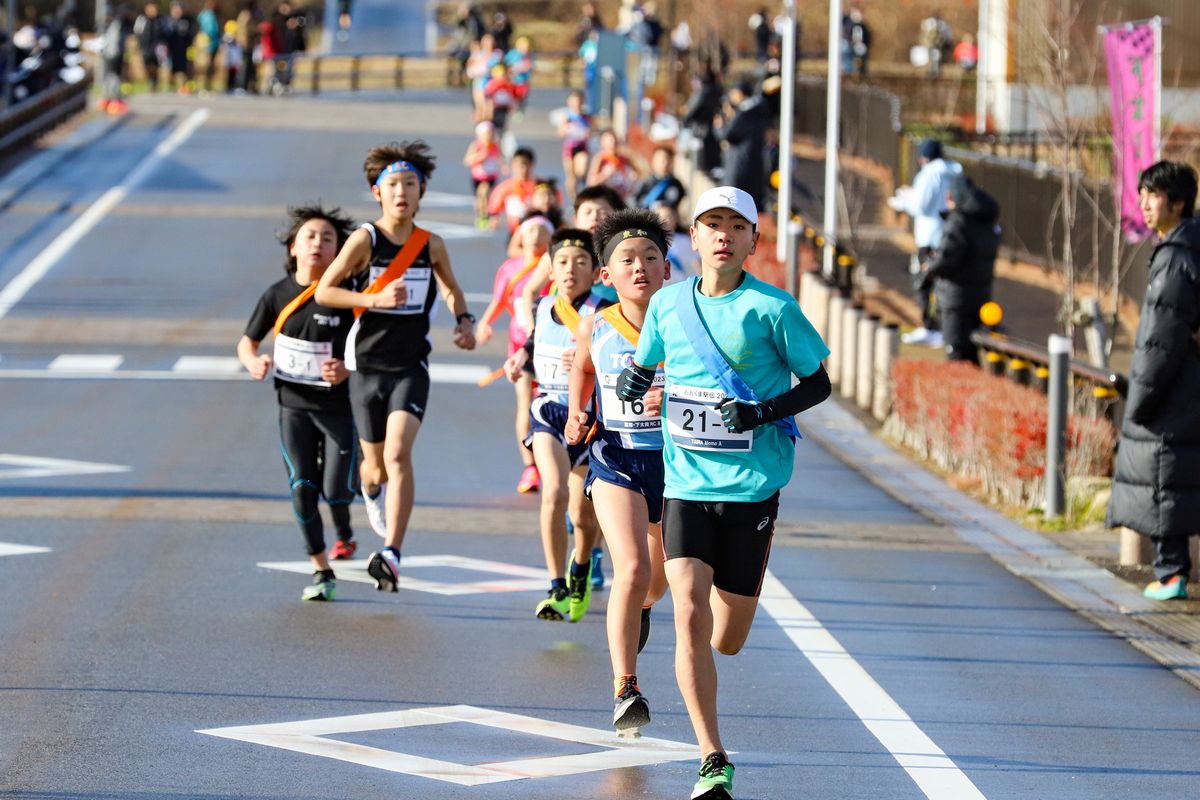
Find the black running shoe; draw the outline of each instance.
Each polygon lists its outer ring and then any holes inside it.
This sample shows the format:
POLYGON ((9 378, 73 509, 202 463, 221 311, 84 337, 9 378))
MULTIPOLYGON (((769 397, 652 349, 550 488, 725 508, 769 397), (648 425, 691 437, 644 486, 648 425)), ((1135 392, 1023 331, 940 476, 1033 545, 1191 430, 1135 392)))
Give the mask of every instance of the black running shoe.
POLYGON ((643 650, 648 640, 650 634, 651 624, 650 607, 644 607, 641 611, 639 639, 637 651, 639 655, 643 650))
POLYGON ((370 554, 367 570, 368 574, 376 580, 376 587, 378 591, 384 591, 397 592, 398 576, 398 559, 390 552, 385 550, 370 554))
POLYGON ((634 676, 626 676, 620 683, 614 706, 613 723, 619 737, 640 737, 640 729, 648 724, 651 718, 648 703, 640 691, 634 676))

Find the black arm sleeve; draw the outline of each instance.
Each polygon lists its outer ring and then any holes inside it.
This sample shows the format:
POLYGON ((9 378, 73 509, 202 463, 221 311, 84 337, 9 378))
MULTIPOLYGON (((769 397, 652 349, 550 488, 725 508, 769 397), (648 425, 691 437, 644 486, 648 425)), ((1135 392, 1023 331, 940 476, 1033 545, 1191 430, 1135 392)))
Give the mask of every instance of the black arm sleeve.
POLYGON ((763 423, 771 422, 798 414, 823 402, 831 395, 832 388, 830 380, 823 366, 819 366, 816 372, 802 379, 791 389, 761 404, 761 418, 763 423))

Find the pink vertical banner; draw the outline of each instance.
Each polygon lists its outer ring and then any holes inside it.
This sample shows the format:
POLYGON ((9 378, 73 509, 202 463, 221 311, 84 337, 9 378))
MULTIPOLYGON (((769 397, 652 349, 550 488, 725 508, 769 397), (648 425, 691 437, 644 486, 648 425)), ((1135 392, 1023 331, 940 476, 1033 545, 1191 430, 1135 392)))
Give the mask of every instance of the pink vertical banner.
POLYGON ((1104 31, 1104 37, 1108 74, 1112 99, 1112 133, 1114 157, 1114 178, 1121 218, 1121 227, 1127 239, 1137 242, 1149 234, 1139 208, 1138 181, 1141 172, 1158 158, 1157 125, 1160 104, 1156 62, 1159 27, 1156 21, 1111 27, 1104 31))

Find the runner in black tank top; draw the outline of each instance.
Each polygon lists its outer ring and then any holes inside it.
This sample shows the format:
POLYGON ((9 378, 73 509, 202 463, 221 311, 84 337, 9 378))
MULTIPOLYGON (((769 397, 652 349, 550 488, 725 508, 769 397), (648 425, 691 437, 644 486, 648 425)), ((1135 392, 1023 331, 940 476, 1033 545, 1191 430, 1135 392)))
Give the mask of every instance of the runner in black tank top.
POLYGON ((439 290, 455 319, 454 342, 460 349, 474 349, 474 322, 452 270, 444 240, 415 226, 414 217, 435 164, 427 144, 417 141, 374 147, 363 164, 367 182, 381 206, 381 218, 353 233, 320 282, 315 298, 326 306, 354 309, 357 319, 347 343, 347 366, 354 371, 350 381, 351 404, 364 456, 361 471, 362 490, 372 528, 386 541, 383 549, 371 555, 367 568, 380 590, 396 591, 402 544, 414 501, 412 449, 428 403, 429 328, 435 291, 439 290), (390 482, 397 489, 391 493, 383 491, 390 482), (349 280, 352 288, 341 288, 349 280))

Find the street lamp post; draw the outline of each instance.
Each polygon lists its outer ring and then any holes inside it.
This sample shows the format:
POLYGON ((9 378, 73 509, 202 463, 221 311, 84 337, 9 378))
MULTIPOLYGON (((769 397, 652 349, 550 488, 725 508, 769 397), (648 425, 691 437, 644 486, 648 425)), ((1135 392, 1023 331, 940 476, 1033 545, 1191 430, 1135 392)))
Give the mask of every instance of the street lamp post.
POLYGON ((826 148, 824 229, 823 273, 828 280, 833 280, 835 273, 835 245, 838 221, 838 146, 840 135, 841 73, 840 43, 841 39, 842 0, 830 0, 828 70, 826 148))

